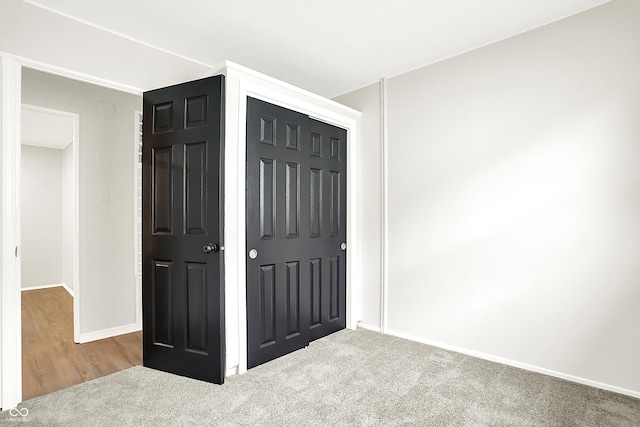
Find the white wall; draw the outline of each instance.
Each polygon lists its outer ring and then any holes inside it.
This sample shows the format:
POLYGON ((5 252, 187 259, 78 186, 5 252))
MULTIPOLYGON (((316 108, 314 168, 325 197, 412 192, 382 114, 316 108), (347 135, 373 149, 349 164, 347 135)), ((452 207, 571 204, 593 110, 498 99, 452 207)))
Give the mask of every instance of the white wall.
POLYGON ((22 80, 22 99, 24 103, 72 112, 80 114, 79 168, 80 192, 79 196, 80 214, 79 222, 80 230, 80 309, 81 335, 94 337, 101 331, 120 327, 122 332, 135 325, 135 294, 133 256, 133 191, 134 187, 132 145, 134 140, 133 111, 141 109, 141 98, 136 96, 28 69, 23 69, 22 80), (100 195, 108 191, 108 201, 100 201, 100 195))
POLYGON ((380 126, 380 84, 376 83, 351 93, 340 96, 334 100, 361 112, 361 131, 360 143, 357 153, 358 159, 357 182, 361 183, 364 190, 359 193, 357 222, 364 232, 360 244, 362 266, 361 270, 362 278, 360 321, 361 326, 373 329, 380 329, 381 249, 381 194, 379 190, 381 182, 381 149, 380 126))
MULTIPOLYGON (((640 317, 640 127, 640 2, 629 0, 616 1, 491 46, 388 80, 388 208, 389 248, 388 329, 392 333, 627 393, 640 397, 640 341, 638 333, 640 317)), ((353 107, 368 97, 367 88, 340 98, 353 107)), ((379 122, 369 121, 365 112, 361 123, 379 128, 379 122)), ((365 312, 375 312, 375 300, 372 304, 365 312)))
POLYGON ((22 145, 21 161, 22 174, 21 199, 22 282, 22 289, 26 288, 63 283, 62 254, 62 150, 56 149, 22 145))

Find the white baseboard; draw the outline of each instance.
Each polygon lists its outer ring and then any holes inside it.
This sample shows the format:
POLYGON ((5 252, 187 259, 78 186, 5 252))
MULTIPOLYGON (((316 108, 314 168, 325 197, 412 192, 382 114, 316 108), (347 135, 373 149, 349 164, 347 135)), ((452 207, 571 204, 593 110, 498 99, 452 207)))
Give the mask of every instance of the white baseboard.
POLYGON ((27 291, 43 289, 58 287, 63 287, 73 298, 73 292, 66 284, 62 283, 57 283, 59 284, 51 284, 26 287, 21 288, 21 291, 27 291))
POLYGON ((130 333, 140 331, 141 329, 137 323, 133 323, 121 326, 87 333, 80 334, 80 339, 79 343, 85 343, 102 339, 109 338, 116 336, 130 333))
POLYGON ((381 328, 379 326, 375 326, 367 324, 362 322, 358 322, 357 325, 358 328, 360 328, 376 332, 381 332, 381 328))
POLYGON ((226 368, 225 373, 225 378, 228 377, 230 377, 238 374, 238 367, 236 364, 235 366, 228 368, 226 368))
POLYGON ((72 289, 69 288, 66 284, 62 284, 62 285, 67 292, 73 297, 74 297, 74 293, 72 289))
POLYGON ((478 358, 534 372, 555 377, 569 381, 613 392, 629 396, 636 398, 640 398, 640 392, 626 389, 619 387, 583 378, 516 361, 496 356, 475 351, 421 338, 400 332, 388 330, 385 332, 390 335, 455 352, 478 358))

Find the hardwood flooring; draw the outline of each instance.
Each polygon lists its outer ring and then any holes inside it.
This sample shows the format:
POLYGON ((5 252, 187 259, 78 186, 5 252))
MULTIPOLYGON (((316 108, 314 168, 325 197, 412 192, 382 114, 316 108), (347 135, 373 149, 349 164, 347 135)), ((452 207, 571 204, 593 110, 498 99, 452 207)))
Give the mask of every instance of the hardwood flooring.
POLYGON ((137 332, 83 344, 76 344, 73 340, 73 299, 63 287, 49 288, 22 292, 22 329, 23 401, 129 368, 142 363, 142 332, 137 332))

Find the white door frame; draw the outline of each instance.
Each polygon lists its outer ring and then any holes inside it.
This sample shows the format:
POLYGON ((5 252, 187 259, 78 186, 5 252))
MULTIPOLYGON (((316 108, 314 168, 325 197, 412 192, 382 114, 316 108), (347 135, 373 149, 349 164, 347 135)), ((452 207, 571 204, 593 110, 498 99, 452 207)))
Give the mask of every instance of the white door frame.
POLYGON ((19 213, 20 179, 19 174, 20 152, 21 69, 17 60, 0 55, 0 223, 0 355, 0 407, 4 410, 15 407, 22 400, 21 303, 20 284, 21 280, 19 243, 20 239, 20 218, 19 213))
POLYGON ((246 277, 246 101, 248 96, 303 113, 321 121, 347 129, 348 133, 347 144, 347 311, 346 327, 354 330, 360 317, 361 263, 359 258, 362 235, 358 222, 354 219, 358 216, 357 155, 359 147, 359 133, 360 113, 335 102, 228 61, 222 71, 226 76, 225 137, 225 253, 225 315, 227 376, 237 373, 241 374, 247 371, 246 277))
MULTIPOLYGON (((10 54, 0 51, 0 224, 0 407, 4 410, 16 407, 22 400, 21 299, 20 248, 20 217, 19 213, 20 201, 20 146, 21 74, 22 68, 26 67, 52 74, 141 96, 141 90, 10 54)), ((74 314, 79 310, 79 288, 79 263, 74 263, 74 314)), ((74 173, 79 173, 79 144, 74 144, 74 173)), ((74 315, 74 340, 79 343, 79 315, 74 315)), ((76 218, 74 228, 79 228, 79 212, 74 205, 76 218)), ((79 187, 75 187, 75 201, 79 207, 79 187)), ((79 140, 79 123, 74 132, 74 142, 79 140)), ((74 246, 77 251, 79 242, 74 235, 74 246)), ((74 175, 74 186, 79 181, 74 175)))

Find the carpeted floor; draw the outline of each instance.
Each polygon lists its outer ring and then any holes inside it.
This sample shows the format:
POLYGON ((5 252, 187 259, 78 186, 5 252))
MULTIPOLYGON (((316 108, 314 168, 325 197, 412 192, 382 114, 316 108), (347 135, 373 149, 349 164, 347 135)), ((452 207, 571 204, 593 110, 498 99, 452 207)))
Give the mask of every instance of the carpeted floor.
POLYGON ((345 330, 315 342, 309 347, 253 369, 244 375, 228 378, 224 386, 219 386, 140 367, 136 367, 25 402, 16 409, 0 413, 0 425, 65 426, 441 426, 640 426, 640 400, 625 396, 474 358, 413 342, 364 330, 345 330))

